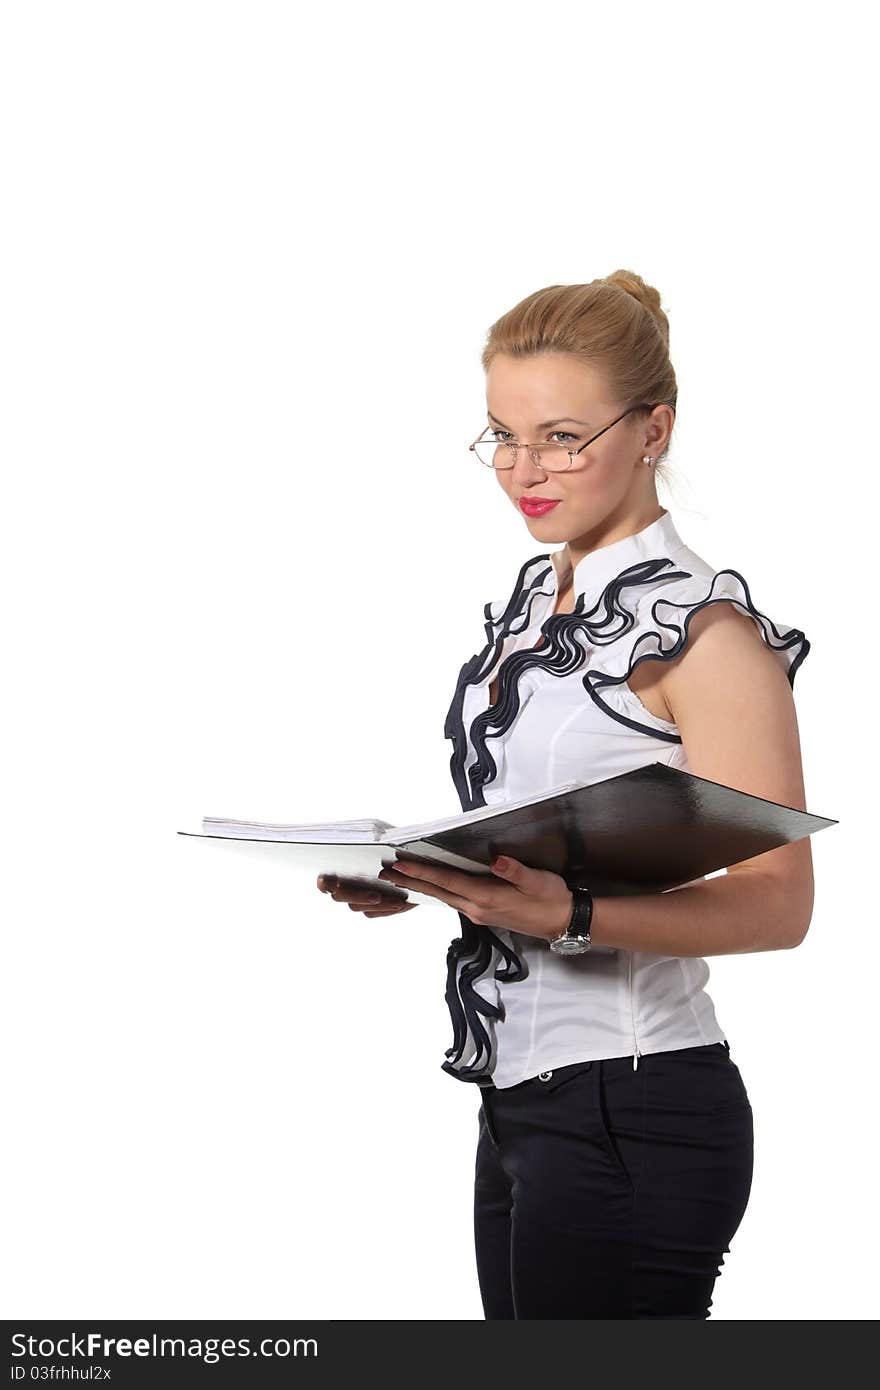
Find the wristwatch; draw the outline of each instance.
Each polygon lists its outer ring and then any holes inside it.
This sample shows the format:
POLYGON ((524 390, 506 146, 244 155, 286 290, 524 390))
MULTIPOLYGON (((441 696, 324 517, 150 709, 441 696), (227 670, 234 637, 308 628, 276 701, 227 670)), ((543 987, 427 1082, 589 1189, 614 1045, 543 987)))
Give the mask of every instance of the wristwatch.
POLYGON ((573 909, 570 922, 565 932, 560 936, 550 941, 550 949, 561 955, 577 955, 588 951, 591 946, 590 926, 593 910, 593 898, 589 889, 583 887, 569 886, 573 896, 573 909))

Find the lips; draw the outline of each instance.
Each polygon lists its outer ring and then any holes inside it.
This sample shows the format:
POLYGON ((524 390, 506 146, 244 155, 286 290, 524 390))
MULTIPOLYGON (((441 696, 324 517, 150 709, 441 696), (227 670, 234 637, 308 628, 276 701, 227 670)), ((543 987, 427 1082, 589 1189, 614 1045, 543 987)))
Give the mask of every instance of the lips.
POLYGON ((540 516, 550 511, 558 505, 561 499, 550 499, 521 497, 518 502, 519 508, 527 516, 540 516))

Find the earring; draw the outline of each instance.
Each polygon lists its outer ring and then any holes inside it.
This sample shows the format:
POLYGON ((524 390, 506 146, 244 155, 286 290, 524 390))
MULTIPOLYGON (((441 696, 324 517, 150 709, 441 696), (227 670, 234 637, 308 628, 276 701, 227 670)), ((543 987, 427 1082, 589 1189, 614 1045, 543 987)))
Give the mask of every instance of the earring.
POLYGON ((643 456, 643 463, 649 466, 654 462, 651 456, 643 456))

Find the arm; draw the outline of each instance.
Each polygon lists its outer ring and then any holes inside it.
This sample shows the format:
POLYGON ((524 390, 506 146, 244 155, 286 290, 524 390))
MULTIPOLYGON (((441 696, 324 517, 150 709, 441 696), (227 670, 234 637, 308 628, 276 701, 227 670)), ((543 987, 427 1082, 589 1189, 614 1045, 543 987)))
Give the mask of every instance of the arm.
MULTIPOLYGON (((666 664, 662 692, 680 732, 692 773, 798 809, 806 809, 798 730, 792 691, 779 659, 766 647, 752 620, 725 601, 706 606, 690 618, 687 645, 679 657, 666 664)), ((595 944, 673 956, 704 956, 792 948, 805 938, 814 904, 811 840, 807 837, 731 867, 726 874, 669 893, 595 899, 591 935, 595 944)))

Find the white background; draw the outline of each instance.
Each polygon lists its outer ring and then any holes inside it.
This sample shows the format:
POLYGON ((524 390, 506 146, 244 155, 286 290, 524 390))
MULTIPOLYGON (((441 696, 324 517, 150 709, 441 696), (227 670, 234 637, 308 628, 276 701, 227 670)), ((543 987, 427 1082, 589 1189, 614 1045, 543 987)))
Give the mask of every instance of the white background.
POLYGON ((372 923, 320 896, 313 882, 176 835, 206 814, 288 820, 377 816, 406 822, 458 811, 442 725, 461 663, 483 644, 483 603, 506 594, 535 541, 466 447, 486 420, 480 350, 490 323, 533 289, 634 269, 662 292, 680 390, 668 506, 685 541, 717 567, 737 567, 760 609, 813 642, 795 682, 809 809, 841 821, 815 837, 816 905, 808 939, 795 951, 712 958, 710 989, 756 1112, 756 1160, 751 1202, 714 1291, 713 1319, 842 1319, 874 1316, 876 1025, 876 691, 867 674, 876 647, 877 283, 870 58, 864 6, 699 5, 469 4, 304 7, 278 3, 27 3, 2 8, 4 732, 4 1317, 481 1319, 470 1214, 478 1095, 440 1070, 452 1034, 442 990, 455 913, 437 904, 372 923))

